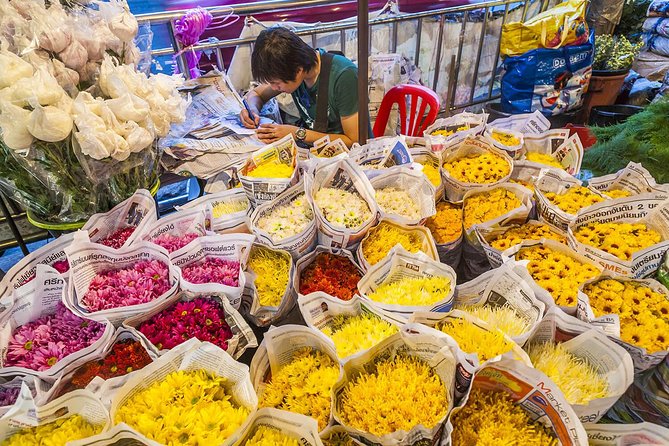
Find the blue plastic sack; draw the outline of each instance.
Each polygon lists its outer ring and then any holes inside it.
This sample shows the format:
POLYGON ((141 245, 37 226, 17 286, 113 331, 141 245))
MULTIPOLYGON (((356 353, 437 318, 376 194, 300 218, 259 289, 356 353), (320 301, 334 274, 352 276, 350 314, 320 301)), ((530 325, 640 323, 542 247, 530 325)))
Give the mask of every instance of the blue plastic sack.
POLYGON ((547 115, 557 115, 580 107, 589 84, 594 56, 594 34, 591 35, 587 44, 563 47, 558 49, 536 49, 519 56, 507 57, 504 61, 505 72, 501 82, 501 105, 504 112, 513 114, 530 113, 538 110, 547 115))

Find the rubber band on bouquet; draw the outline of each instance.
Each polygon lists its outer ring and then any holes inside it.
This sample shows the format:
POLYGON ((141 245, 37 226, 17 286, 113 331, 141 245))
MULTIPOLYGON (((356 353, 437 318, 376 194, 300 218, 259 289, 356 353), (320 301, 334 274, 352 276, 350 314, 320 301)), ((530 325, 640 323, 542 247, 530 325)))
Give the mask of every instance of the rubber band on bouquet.
MULTIPOLYGON (((181 18, 174 20, 174 37, 184 48, 172 56, 175 63, 178 56, 184 55, 188 66, 184 68, 189 71, 191 78, 199 77, 200 73, 199 66, 199 62, 202 52, 194 50, 194 47, 206 41, 200 41, 201 35, 207 30, 211 30, 222 29, 235 23, 239 20, 239 16, 235 14, 233 8, 224 8, 224 15, 214 18, 209 11, 200 7, 188 10, 181 18)), ((178 64, 174 63, 175 72, 178 72, 178 64)))

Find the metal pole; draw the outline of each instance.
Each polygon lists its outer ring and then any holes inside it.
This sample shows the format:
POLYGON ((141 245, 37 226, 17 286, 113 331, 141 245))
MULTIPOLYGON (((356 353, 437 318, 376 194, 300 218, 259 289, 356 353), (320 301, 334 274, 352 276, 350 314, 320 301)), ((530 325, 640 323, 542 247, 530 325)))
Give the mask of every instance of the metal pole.
POLYGON ((358 140, 360 144, 364 144, 368 136, 369 115, 368 96, 368 63, 369 25, 368 0, 358 0, 358 18, 357 23, 358 45, 358 100, 359 104, 358 119, 358 131, 359 135, 358 140))

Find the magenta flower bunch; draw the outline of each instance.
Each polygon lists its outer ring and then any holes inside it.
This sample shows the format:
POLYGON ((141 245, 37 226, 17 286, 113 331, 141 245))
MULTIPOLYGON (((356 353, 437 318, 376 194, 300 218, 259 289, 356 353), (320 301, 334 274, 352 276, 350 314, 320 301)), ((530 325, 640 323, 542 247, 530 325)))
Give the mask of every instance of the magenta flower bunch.
POLYGON ((125 227, 117 230, 108 236, 102 239, 97 241, 97 243, 117 249, 121 248, 132 234, 135 231, 136 227, 125 227))
POLYGON ((189 282, 194 284, 217 283, 233 287, 239 286, 239 279, 240 265, 238 261, 224 259, 217 257, 207 257, 204 261, 192 264, 182 267, 182 277, 189 282))
POLYGON ((16 401, 20 392, 21 388, 19 387, 6 387, 0 386, 0 407, 8 406, 13 405, 16 401))
POLYGON ((68 271, 69 271, 69 263, 67 259, 63 259, 55 262, 51 265, 56 271, 62 274, 68 271))
POLYGON ((130 267, 114 270, 110 270, 98 273, 91 282, 88 290, 81 301, 83 305, 93 312, 97 311, 146 303, 152 301, 166 292, 170 289, 169 268, 165 263, 157 260, 141 261, 130 267))
POLYGON ((171 253, 185 246, 189 243, 200 236, 196 233, 188 233, 182 236, 176 236, 166 233, 155 238, 152 242, 159 245, 164 248, 171 253))
POLYGON ((104 325, 99 322, 83 319, 75 315, 61 303, 58 303, 55 313, 39 318, 15 329, 9 341, 7 353, 4 364, 5 367, 17 366, 39 371, 48 370, 60 360, 66 356, 87 347, 101 337, 104 331, 104 325))
POLYGON ((171 349, 191 338, 196 338, 201 341, 208 341, 226 350, 228 346, 227 342, 232 336, 232 331, 225 319, 225 312, 223 307, 216 299, 200 297, 190 301, 180 301, 153 316, 141 324, 138 329, 159 349, 171 349))

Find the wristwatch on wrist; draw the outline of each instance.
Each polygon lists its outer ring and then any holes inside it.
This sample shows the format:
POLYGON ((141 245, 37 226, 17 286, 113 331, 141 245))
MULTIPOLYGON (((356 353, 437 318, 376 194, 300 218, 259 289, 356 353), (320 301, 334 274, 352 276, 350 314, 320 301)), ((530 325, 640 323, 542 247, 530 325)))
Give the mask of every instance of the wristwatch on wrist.
POLYGON ((307 136, 306 131, 307 130, 302 127, 299 127, 295 132, 296 139, 301 142, 303 142, 307 136))

